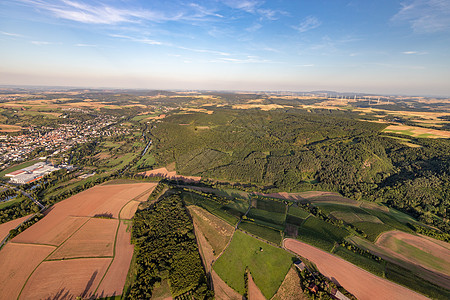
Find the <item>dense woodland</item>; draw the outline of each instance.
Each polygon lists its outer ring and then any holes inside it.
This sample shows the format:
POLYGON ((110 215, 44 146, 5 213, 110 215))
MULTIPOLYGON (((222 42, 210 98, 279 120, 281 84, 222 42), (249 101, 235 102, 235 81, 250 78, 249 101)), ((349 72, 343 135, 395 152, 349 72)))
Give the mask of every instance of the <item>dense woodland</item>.
POLYGON ((208 289, 205 271, 198 250, 192 221, 179 195, 175 194, 163 198, 147 209, 137 212, 133 220, 132 241, 135 245, 137 275, 129 296, 133 299, 150 299, 153 288, 165 280, 169 280, 172 296, 178 296, 188 294, 194 299, 212 299, 213 292, 208 289))
POLYGON ((450 194, 450 141, 445 139, 411 139, 419 148, 410 148, 394 138, 399 136, 380 132, 387 125, 357 120, 356 114, 321 110, 317 111, 297 110, 282 111, 238 110, 217 109, 210 115, 202 113, 174 114, 164 119, 150 130, 155 144, 155 153, 158 165, 166 165, 175 161, 177 169, 181 174, 198 176, 231 182, 253 184, 265 191, 282 191, 327 190, 336 191, 354 199, 384 202, 448 233, 450 229, 448 222, 450 194))

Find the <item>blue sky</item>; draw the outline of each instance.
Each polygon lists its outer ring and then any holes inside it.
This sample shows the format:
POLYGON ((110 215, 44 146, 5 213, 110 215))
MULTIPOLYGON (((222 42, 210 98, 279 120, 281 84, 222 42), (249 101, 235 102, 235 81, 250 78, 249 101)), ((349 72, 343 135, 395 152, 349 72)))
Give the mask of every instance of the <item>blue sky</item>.
POLYGON ((167 89, 272 90, 307 91, 314 90, 358 91, 371 93, 450 96, 450 0, 303 0, 191 0, 150 0, 144 1, 122 0, 99 1, 67 0, 2 0, 0 6, 0 84, 55 85, 100 87, 167 89))

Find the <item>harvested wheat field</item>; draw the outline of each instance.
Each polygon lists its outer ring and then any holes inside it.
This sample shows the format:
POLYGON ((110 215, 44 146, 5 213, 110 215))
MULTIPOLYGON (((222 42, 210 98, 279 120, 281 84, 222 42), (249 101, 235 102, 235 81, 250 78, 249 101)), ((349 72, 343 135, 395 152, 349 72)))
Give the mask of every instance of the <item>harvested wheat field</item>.
POLYGON ((13 241, 11 242, 20 243, 46 244, 51 245, 58 246, 90 219, 86 217, 75 217, 64 215, 49 214, 53 212, 51 210, 44 218, 11 240, 13 241))
POLYGON ((91 218, 74 234, 57 249, 48 259, 52 260, 72 258, 91 257, 102 257, 113 256, 113 250, 115 237, 119 221, 115 219, 107 219, 91 218))
POLYGON ((124 206, 120 212, 120 218, 123 219, 131 219, 134 215, 138 207, 141 202, 132 200, 134 201, 131 201, 124 206))
POLYGON ((31 272, 56 248, 51 246, 37 245, 24 245, 12 243, 7 243, 0 252, 0 264, 1 268, 0 277, 0 299, 8 300, 17 298, 21 289, 25 283, 31 272))
POLYGON ((201 177, 191 176, 187 176, 177 175, 177 171, 168 171, 167 168, 163 167, 163 168, 156 169, 140 173, 138 173, 149 177, 162 177, 167 179, 176 180, 181 180, 187 182, 199 182, 201 179, 201 177))
POLYGON ((92 296, 101 279, 105 273, 111 261, 111 258, 88 258, 84 259, 53 261, 45 261, 39 266, 31 276, 21 294, 19 299, 73 299, 80 297, 87 299, 92 296))
POLYGON ((298 275, 295 267, 291 267, 284 280, 277 292, 272 298, 274 300, 305 300, 310 299, 304 294, 303 294, 300 282, 300 279, 298 275))
POLYGON ((17 132, 22 130, 22 128, 21 126, 11 125, 4 124, 0 124, 0 132, 17 132))
MULTIPOLYGON (((127 184, 114 184, 97 186, 62 201, 47 210, 44 218, 17 236, 0 251, 0 262, 5 259, 9 263, 1 263, 2 267, 6 266, 0 277, 3 286, 12 287, 11 291, 20 291, 23 287, 22 299, 38 299, 49 298, 70 299, 78 296, 89 297, 95 292, 110 265, 110 270, 102 283, 103 291, 109 295, 121 293, 126 277, 133 252, 133 247, 130 243, 130 232, 126 232, 126 225, 119 226, 118 216, 123 207, 137 199, 152 192, 157 183, 138 182, 127 184)), ((10 293, 2 292, 1 296, 8 295, 7 299, 11 299, 10 293)), ((126 215, 130 217, 134 210, 129 210, 126 215)), ((15 293, 12 299, 17 298, 15 293)))
POLYGON ((411 234, 399 231, 392 231, 381 234, 375 244, 380 247, 392 256, 412 263, 423 267, 427 269, 448 275, 450 275, 450 244, 425 237, 411 234))
POLYGON ((413 291, 382 278, 376 276, 342 259, 300 241, 292 239, 284 239, 284 247, 307 259, 316 264, 321 273, 343 287, 359 299, 363 300, 368 299, 407 299, 411 300, 416 299, 427 299, 426 297, 413 291))
POLYGON ((10 231, 18 226, 28 218, 31 217, 28 215, 21 218, 16 219, 2 224, 0 224, 0 241, 1 241, 8 235, 10 231))
POLYGON ((121 295, 125 284, 126 278, 133 255, 134 247, 130 242, 131 236, 131 226, 121 220, 118 231, 115 248, 115 255, 111 265, 108 270, 105 277, 100 284, 96 295, 98 298, 114 296, 115 295, 121 295))
POLYGON ((266 300, 266 299, 259 288, 258 287, 255 283, 251 274, 252 273, 248 273, 248 296, 249 300, 266 300))

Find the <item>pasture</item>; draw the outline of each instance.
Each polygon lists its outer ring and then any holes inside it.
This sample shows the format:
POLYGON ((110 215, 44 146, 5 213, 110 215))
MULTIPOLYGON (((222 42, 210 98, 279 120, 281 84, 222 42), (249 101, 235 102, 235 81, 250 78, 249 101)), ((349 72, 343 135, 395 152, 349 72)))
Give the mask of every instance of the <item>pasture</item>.
POLYGON ((245 289, 244 274, 246 267, 248 267, 256 284, 267 299, 271 298, 279 288, 292 264, 292 255, 282 249, 271 246, 250 236, 240 231, 236 231, 229 246, 223 254, 215 263, 213 267, 219 276, 231 287, 242 295, 245 289))
POLYGON ((282 239, 281 232, 278 230, 268 227, 260 225, 256 223, 247 221, 244 221, 240 223, 238 228, 256 236, 257 236, 267 241, 271 242, 275 244, 280 245, 282 239))

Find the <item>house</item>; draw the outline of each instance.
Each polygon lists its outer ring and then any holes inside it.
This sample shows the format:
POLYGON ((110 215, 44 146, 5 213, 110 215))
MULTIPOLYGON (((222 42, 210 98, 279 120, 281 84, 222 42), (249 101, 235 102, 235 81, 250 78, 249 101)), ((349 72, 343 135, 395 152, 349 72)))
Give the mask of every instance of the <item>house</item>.
POLYGON ((301 271, 303 271, 306 267, 306 266, 303 262, 299 260, 300 261, 297 261, 293 264, 301 271))

